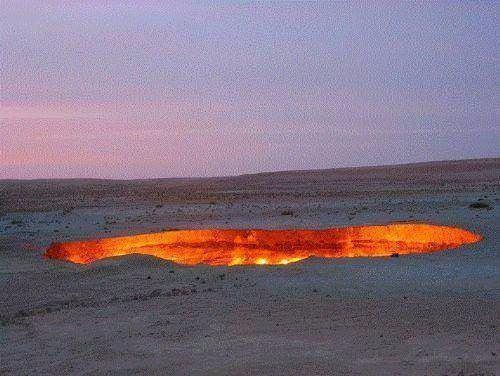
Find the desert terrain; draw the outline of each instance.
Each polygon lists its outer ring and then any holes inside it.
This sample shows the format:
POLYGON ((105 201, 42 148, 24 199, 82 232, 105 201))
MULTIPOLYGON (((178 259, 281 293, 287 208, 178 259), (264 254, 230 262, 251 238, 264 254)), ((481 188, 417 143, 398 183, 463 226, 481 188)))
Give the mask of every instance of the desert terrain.
POLYGON ((500 158, 377 167, 268 173, 217 178, 138 180, 60 180, 0 181, 0 374, 13 375, 55 374, 98 375, 146 374, 178 375, 500 375, 498 323, 499 315, 499 219, 500 158), (149 233, 171 229, 247 228, 270 229, 308 228, 313 229, 413 221, 457 226, 483 235, 483 241, 443 252, 395 257, 322 259, 310 258, 286 265, 216 266, 185 266, 144 255, 133 255, 104 259, 84 266, 42 257, 45 251, 53 242, 149 233))

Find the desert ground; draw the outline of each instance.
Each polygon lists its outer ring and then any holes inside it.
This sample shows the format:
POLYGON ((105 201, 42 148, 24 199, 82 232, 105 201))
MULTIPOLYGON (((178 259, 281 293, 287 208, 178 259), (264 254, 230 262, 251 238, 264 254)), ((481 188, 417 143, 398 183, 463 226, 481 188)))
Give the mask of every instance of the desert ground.
POLYGON ((380 167, 266 173, 233 177, 120 181, 116 180, 64 180, 0 181, 0 374, 15 375, 64 374, 257 375, 500 375, 498 323, 499 315, 499 221, 500 158, 380 167), (481 242, 451 250, 427 254, 376 258, 309 259, 281 266, 185 266, 143 255, 132 255, 101 260, 84 266, 42 257, 51 242, 155 232, 167 229, 224 228, 323 228, 370 224, 384 224, 397 221, 420 221, 461 227, 485 236, 481 242))

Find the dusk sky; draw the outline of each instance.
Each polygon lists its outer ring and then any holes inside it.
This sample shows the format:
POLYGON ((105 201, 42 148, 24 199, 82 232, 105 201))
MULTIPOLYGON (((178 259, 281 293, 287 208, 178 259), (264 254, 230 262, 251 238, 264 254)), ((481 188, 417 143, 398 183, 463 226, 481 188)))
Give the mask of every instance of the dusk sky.
POLYGON ((140 178, 230 175, 273 170, 311 169, 499 156, 500 138, 498 108, 498 2, 383 3, 378 1, 361 3, 181 2, 176 3, 99 1, 72 2, 4 1, 0 2, 1 96, 0 119, 0 178, 140 178))

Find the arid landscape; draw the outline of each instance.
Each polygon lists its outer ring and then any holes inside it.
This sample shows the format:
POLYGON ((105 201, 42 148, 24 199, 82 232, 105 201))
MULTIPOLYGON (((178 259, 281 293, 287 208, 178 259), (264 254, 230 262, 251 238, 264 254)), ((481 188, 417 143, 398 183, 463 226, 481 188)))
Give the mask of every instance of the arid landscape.
POLYGON ((499 313, 498 196, 500 188, 500 159, 480 159, 380 167, 267 173, 218 178, 139 180, 0 180, 0 374, 53 374, 308 375, 370 374, 375 375, 489 375, 500 374, 498 325, 499 313), (103 259, 85 265, 43 257, 51 243, 140 234, 179 229, 313 229, 398 223, 426 223, 459 227, 483 236, 482 241, 443 251, 392 257, 323 258, 311 257, 283 265, 187 266, 149 256, 135 254, 103 259))
POLYGON ((389 1, 94 1, 2 0, 0 10, 0 375, 195 375, 261 376, 371 375, 466 376, 500 375, 499 351, 500 285, 499 265, 500 119, 498 108, 498 1, 389 1))

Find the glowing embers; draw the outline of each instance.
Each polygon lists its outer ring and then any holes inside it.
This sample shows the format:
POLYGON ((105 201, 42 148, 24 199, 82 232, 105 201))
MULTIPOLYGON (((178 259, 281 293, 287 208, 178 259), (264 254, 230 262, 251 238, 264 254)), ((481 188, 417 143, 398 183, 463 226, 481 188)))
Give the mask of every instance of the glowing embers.
POLYGON ((76 263, 89 263, 99 259, 136 253, 151 255, 183 264, 235 265, 250 264, 264 265, 269 264, 288 264, 311 256, 331 258, 336 257, 362 257, 389 256, 393 254, 425 253, 454 248, 481 240, 481 236, 459 228, 418 223, 400 223, 388 225, 336 228, 320 230, 238 230, 226 229, 170 231, 132 236, 52 244, 45 254, 46 257, 70 261, 76 263))

